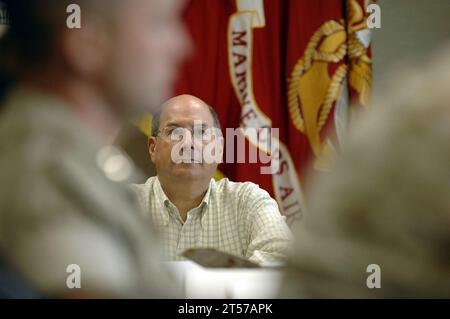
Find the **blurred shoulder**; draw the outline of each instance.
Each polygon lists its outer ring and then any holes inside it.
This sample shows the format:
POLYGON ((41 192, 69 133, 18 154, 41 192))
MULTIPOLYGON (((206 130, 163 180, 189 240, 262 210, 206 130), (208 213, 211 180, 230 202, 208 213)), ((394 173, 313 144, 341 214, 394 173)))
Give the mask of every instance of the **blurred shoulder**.
POLYGON ((95 150, 98 146, 98 142, 75 117, 68 106, 61 100, 29 88, 18 87, 11 90, 4 101, 0 121, 0 145, 3 150, 2 155, 3 160, 14 162, 21 161, 22 167, 30 165, 37 166, 42 162, 66 156, 70 153, 72 157, 95 154, 95 150))

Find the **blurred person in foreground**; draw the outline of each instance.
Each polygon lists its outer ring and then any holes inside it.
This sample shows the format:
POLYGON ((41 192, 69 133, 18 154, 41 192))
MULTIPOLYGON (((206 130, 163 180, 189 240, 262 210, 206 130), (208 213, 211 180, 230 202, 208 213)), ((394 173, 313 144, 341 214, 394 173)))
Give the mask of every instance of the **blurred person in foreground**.
POLYGON ((152 135, 148 141, 149 154, 156 168, 157 176, 149 178, 145 184, 133 185, 145 214, 152 219, 163 240, 166 256, 170 260, 184 260, 183 253, 187 249, 204 247, 213 248, 242 257, 259 264, 268 266, 283 263, 290 245, 291 235, 288 227, 280 213, 276 201, 263 189, 251 182, 240 183, 232 182, 225 178, 215 182, 213 177, 218 165, 222 161, 223 145, 223 138, 218 117, 214 109, 198 98, 187 94, 170 98, 163 106, 161 114, 154 116, 152 122, 152 135))
POLYGON ((390 87, 392 91, 358 119, 340 158, 336 164, 332 173, 316 181, 310 190, 312 198, 309 213, 296 227, 295 233, 296 241, 295 251, 286 273, 280 297, 297 298, 365 298, 369 297, 394 298, 411 298, 450 297, 450 60, 450 50, 440 52, 441 57, 434 60, 434 64, 423 70, 406 71, 396 78, 390 87), (379 271, 379 288, 370 288, 378 280, 373 274, 379 271), (378 265, 380 269, 368 268, 372 264, 378 265))
MULTIPOLYGON (((81 29, 68 29, 66 7, 74 1, 33 0, 5 1, 11 17, 11 26, 0 42, 0 67, 3 86, 0 120, 0 179, 3 185, 0 195, 0 255, 3 265, 12 271, 41 296, 60 297, 164 297, 173 296, 168 277, 159 264, 159 252, 151 226, 142 219, 133 194, 122 184, 130 182, 135 174, 132 163, 120 149, 109 145, 121 123, 133 116, 158 111, 158 107, 170 90, 174 74, 188 44, 179 16, 182 2, 175 0, 93 0, 75 1, 81 7, 81 29), (69 289, 73 265, 79 266, 81 288, 69 289)), ((20 293, 9 297, 24 297, 20 293)))

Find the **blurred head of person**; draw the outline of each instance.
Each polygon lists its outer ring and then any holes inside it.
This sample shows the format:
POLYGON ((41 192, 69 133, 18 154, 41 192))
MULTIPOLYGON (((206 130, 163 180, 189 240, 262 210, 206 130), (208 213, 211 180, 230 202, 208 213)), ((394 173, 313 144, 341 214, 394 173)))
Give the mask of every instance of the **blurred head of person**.
POLYGON ((189 42, 180 18, 184 0, 80 0, 76 1, 62 0, 5 0, 11 19, 11 24, 1 43, 1 56, 0 69, 9 82, 26 82, 60 95, 76 103, 82 103, 81 96, 88 94, 94 95, 117 115, 137 115, 147 111, 155 112, 169 93, 178 66, 185 54, 189 49, 189 42), (67 22, 71 17, 72 11, 67 12, 69 4, 79 4, 81 28, 69 28, 67 22))
POLYGON ((182 95, 171 98, 164 103, 161 113, 153 117, 152 124, 152 135, 147 142, 151 159, 155 165, 157 174, 162 184, 176 184, 181 185, 189 183, 196 183, 206 188, 214 174, 222 158, 223 146, 223 139, 217 114, 214 109, 201 100, 191 95, 182 95))
POLYGON ((310 187, 310 210, 295 228, 296 241, 295 252, 285 277, 282 295, 286 297, 351 298, 368 297, 407 298, 450 297, 450 89, 450 50, 438 52, 441 57, 434 59, 434 64, 422 70, 405 70, 398 75, 381 101, 357 119, 342 153, 332 173, 316 180, 310 187), (373 286, 378 272, 380 288, 373 286))

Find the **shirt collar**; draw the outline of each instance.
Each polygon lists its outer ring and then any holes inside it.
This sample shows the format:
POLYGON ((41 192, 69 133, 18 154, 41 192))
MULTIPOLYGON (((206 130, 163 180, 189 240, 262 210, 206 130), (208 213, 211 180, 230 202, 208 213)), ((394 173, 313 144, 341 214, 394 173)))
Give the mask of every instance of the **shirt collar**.
MULTIPOLYGON (((171 206, 175 209, 175 206, 166 195, 164 192, 157 176, 155 178, 154 188, 154 192, 157 198, 157 199, 162 206, 167 208, 171 206)), ((214 179, 211 179, 206 193, 203 198, 201 204, 196 207, 204 206, 208 207, 210 204, 212 188, 214 187, 215 183, 214 179)), ((164 225, 167 225, 169 221, 169 213, 164 212, 163 215, 164 221, 164 225)), ((201 221, 202 227, 204 226, 204 222, 203 221, 206 214, 203 214, 201 221)))
POLYGON ((202 200, 202 204, 203 203, 208 206, 210 204, 211 190, 214 185, 214 179, 211 179, 209 185, 208 189, 202 200))

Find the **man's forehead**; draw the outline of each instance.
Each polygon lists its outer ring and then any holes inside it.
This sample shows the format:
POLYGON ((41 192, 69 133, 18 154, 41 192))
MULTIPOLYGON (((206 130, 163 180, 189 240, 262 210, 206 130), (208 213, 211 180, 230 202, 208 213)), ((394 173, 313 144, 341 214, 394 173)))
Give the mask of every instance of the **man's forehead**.
POLYGON ((208 106, 200 100, 188 99, 180 99, 178 100, 170 101, 164 105, 160 118, 160 123, 173 123, 182 125, 185 124, 193 125, 196 120, 201 124, 201 122, 212 125, 213 119, 210 111, 208 106))

